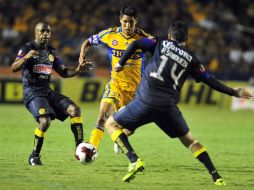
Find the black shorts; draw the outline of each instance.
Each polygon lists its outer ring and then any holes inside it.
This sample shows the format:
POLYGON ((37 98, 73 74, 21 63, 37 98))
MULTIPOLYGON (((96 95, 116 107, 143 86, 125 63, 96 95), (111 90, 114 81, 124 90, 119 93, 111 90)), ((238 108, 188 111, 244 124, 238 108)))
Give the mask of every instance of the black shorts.
POLYGON ((26 104, 27 109, 30 111, 38 123, 38 118, 41 116, 51 116, 49 117, 53 120, 56 118, 62 121, 63 121, 69 116, 66 112, 67 109, 70 104, 74 104, 69 98, 55 91, 50 91, 47 96, 35 96, 30 102, 26 104))
POLYGON ((172 138, 179 137, 186 135, 188 133, 189 129, 182 115, 177 106, 172 106, 168 107, 168 110, 163 111, 159 111, 155 109, 153 109, 142 102, 136 99, 130 103, 125 107, 117 112, 113 115, 114 120, 118 122, 122 127, 128 129, 132 131, 136 130, 139 127, 148 123, 154 122, 155 124, 169 136, 172 138))

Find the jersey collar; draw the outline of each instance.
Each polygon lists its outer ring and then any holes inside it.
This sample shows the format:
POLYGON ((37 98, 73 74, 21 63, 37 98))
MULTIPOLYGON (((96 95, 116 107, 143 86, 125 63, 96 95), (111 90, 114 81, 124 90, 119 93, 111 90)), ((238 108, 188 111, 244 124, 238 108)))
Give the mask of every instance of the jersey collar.
POLYGON ((123 34, 122 31, 122 27, 119 27, 119 31, 122 36, 126 39, 127 39, 127 40, 132 38, 136 35, 137 29, 134 30, 134 34, 132 36, 128 36, 128 37, 123 34))
POLYGON ((33 44, 36 49, 40 49, 44 50, 47 49, 48 45, 44 46, 45 47, 41 46, 34 41, 32 41, 33 44))

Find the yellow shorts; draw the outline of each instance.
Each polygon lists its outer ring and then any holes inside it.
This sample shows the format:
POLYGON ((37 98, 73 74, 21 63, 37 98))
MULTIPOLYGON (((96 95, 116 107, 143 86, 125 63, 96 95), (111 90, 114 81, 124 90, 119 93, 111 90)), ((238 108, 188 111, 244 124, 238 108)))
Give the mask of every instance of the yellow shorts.
POLYGON ((136 91, 129 91, 122 88, 121 87, 118 82, 114 81, 116 80, 111 80, 106 84, 105 88, 101 102, 106 102, 110 103, 114 106, 115 110, 116 111, 122 107, 126 105, 133 99, 135 92, 136 91))

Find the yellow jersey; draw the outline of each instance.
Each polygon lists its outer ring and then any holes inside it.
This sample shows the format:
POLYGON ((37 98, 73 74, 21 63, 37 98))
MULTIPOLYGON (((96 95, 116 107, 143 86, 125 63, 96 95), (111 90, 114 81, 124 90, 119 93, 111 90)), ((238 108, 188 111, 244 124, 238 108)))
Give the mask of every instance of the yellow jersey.
POLYGON ((132 56, 127 62, 123 71, 116 73, 113 68, 120 59, 124 52, 133 41, 138 40, 145 37, 148 38, 153 37, 146 33, 141 29, 137 28, 132 36, 125 36, 122 32, 121 27, 110 28, 102 31, 95 35, 90 36, 89 40, 92 45, 98 45, 100 44, 108 46, 108 54, 111 64, 111 80, 116 80, 119 85, 122 89, 130 91, 136 91, 138 85, 141 79, 142 72, 144 68, 144 58, 145 54, 140 49, 135 52, 132 56))

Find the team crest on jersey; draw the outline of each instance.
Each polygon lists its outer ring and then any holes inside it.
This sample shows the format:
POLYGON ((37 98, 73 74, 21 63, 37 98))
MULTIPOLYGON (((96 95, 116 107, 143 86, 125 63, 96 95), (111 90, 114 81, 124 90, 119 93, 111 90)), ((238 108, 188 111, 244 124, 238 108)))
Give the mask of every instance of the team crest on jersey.
POLYGON ((39 111, 39 113, 40 115, 45 114, 46 110, 44 108, 40 108, 39 111))
POLYGON ((54 60, 54 56, 51 54, 50 53, 48 57, 51 62, 55 61, 54 60))
POLYGON ((118 46, 118 41, 114 39, 112 42, 112 45, 116 46, 117 44, 118 46))

